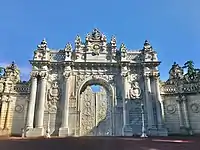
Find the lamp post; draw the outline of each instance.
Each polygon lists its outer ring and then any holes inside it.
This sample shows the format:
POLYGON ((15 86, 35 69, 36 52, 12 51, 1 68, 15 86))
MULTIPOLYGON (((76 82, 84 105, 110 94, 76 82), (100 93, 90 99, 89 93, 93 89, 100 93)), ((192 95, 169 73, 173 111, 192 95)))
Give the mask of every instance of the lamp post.
POLYGON ((145 124, 144 113, 144 105, 142 102, 141 106, 141 110, 142 122, 142 132, 141 137, 144 138, 148 137, 146 134, 145 124))
POLYGON ((50 138, 51 137, 50 134, 50 110, 48 110, 48 119, 46 133, 46 138, 50 138))

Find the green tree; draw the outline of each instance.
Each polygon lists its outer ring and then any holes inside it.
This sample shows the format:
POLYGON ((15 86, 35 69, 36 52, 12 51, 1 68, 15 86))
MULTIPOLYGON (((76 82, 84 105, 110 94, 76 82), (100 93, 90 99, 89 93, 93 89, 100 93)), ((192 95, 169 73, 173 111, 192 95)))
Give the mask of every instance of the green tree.
POLYGON ((187 73, 186 74, 190 77, 195 77, 200 71, 200 69, 195 69, 194 64, 195 63, 191 60, 190 60, 186 62, 182 68, 187 68, 187 73))
POLYGON ((2 67, 0 67, 0 76, 2 76, 4 74, 4 70, 6 70, 2 67))

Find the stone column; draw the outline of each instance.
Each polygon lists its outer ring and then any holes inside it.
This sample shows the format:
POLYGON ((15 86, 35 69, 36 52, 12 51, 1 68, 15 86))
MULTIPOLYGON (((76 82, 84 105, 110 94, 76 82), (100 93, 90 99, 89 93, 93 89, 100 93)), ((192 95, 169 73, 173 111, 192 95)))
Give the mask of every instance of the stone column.
POLYGON ((63 137, 68 135, 68 120, 69 108, 68 104, 69 100, 69 79, 70 75, 71 74, 67 73, 62 74, 64 75, 64 83, 63 92, 61 93, 63 93, 62 97, 63 95, 62 99, 63 103, 62 104, 62 119, 61 126, 59 130, 59 136, 62 136, 63 137))
POLYGON ((155 87, 156 91, 156 112, 157 116, 158 128, 161 128, 163 124, 162 121, 162 114, 161 105, 162 101, 160 93, 160 86, 158 85, 160 85, 159 81, 159 77, 157 76, 153 79, 155 79, 155 85, 156 89, 155 87))
POLYGON ((126 74, 123 74, 122 77, 122 92, 123 106, 123 120, 124 128, 126 126, 127 122, 126 115, 127 117, 126 106, 126 86, 127 78, 126 74))
POLYGON ((0 114, 1 112, 0 117, 0 129, 2 129, 3 131, 5 124, 6 120, 7 108, 8 110, 7 105, 7 101, 8 97, 4 95, 2 97, 1 103, 2 102, 1 106, 1 110, 0 114))
POLYGON ((176 100, 177 102, 177 106, 179 117, 180 124, 180 128, 183 128, 184 126, 182 113, 181 108, 181 102, 180 98, 176 100))
POLYGON ((44 113, 45 107, 46 90, 46 86, 47 82, 46 84, 47 80, 46 82, 47 73, 45 72, 41 72, 40 75, 40 85, 39 89, 40 89, 38 101, 38 108, 36 114, 36 128, 43 128, 44 113))
POLYGON ((10 114, 11 112, 10 111, 12 103, 11 97, 9 96, 8 98, 7 105, 6 118, 4 128, 7 130, 9 130, 10 120, 11 119, 10 114))
POLYGON ((26 128, 33 128, 34 115, 35 109, 36 96, 37 90, 37 75, 39 74, 35 73, 32 73, 31 76, 31 84, 30 99, 28 105, 27 120, 26 124, 26 128))
POLYGON ((187 99, 186 96, 182 95, 184 96, 181 96, 181 97, 183 104, 183 110, 185 122, 185 127, 188 129, 190 129, 190 125, 188 113, 187 103, 187 99))
POLYGON ((150 78, 148 74, 146 74, 145 77, 145 90, 146 104, 147 111, 148 121, 148 129, 151 129, 154 124, 153 110, 152 105, 152 101, 150 93, 151 95, 151 87, 150 78))

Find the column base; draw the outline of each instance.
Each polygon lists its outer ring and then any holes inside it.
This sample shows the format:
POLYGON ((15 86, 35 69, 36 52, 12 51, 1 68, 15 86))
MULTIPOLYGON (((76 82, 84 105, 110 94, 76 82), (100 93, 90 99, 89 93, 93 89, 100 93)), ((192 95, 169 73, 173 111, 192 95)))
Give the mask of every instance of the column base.
POLYGON ((59 137, 67 137, 69 133, 69 129, 68 128, 64 128, 63 127, 59 128, 59 137))
POLYGON ((123 134, 121 135, 126 136, 132 136, 133 134, 132 127, 129 125, 125 125, 122 130, 123 134))
POLYGON ((148 128, 147 132, 148 136, 168 136, 168 132, 166 128, 162 127, 162 128, 151 127, 153 128, 148 128))
POLYGON ((3 137, 9 137, 10 136, 9 131, 8 129, 0 129, 0 136, 3 137))
POLYGON ((25 136, 28 137, 40 137, 44 136, 44 128, 28 128, 25 133, 25 136))
POLYGON ((181 128, 180 126, 180 131, 182 135, 193 135, 192 129, 189 127, 188 128, 183 126, 181 128))

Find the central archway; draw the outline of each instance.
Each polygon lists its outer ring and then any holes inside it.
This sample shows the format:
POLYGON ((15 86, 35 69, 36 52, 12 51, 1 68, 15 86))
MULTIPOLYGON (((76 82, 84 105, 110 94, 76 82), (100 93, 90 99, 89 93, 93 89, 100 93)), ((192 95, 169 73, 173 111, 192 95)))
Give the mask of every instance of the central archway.
POLYGON ((106 79, 102 78, 89 78, 84 81, 81 85, 78 92, 78 108, 80 113, 79 114, 79 135, 82 136, 109 136, 113 135, 113 101, 113 89, 112 87, 106 79), (100 91, 98 92, 93 92, 91 85, 99 85, 100 87, 100 91))

